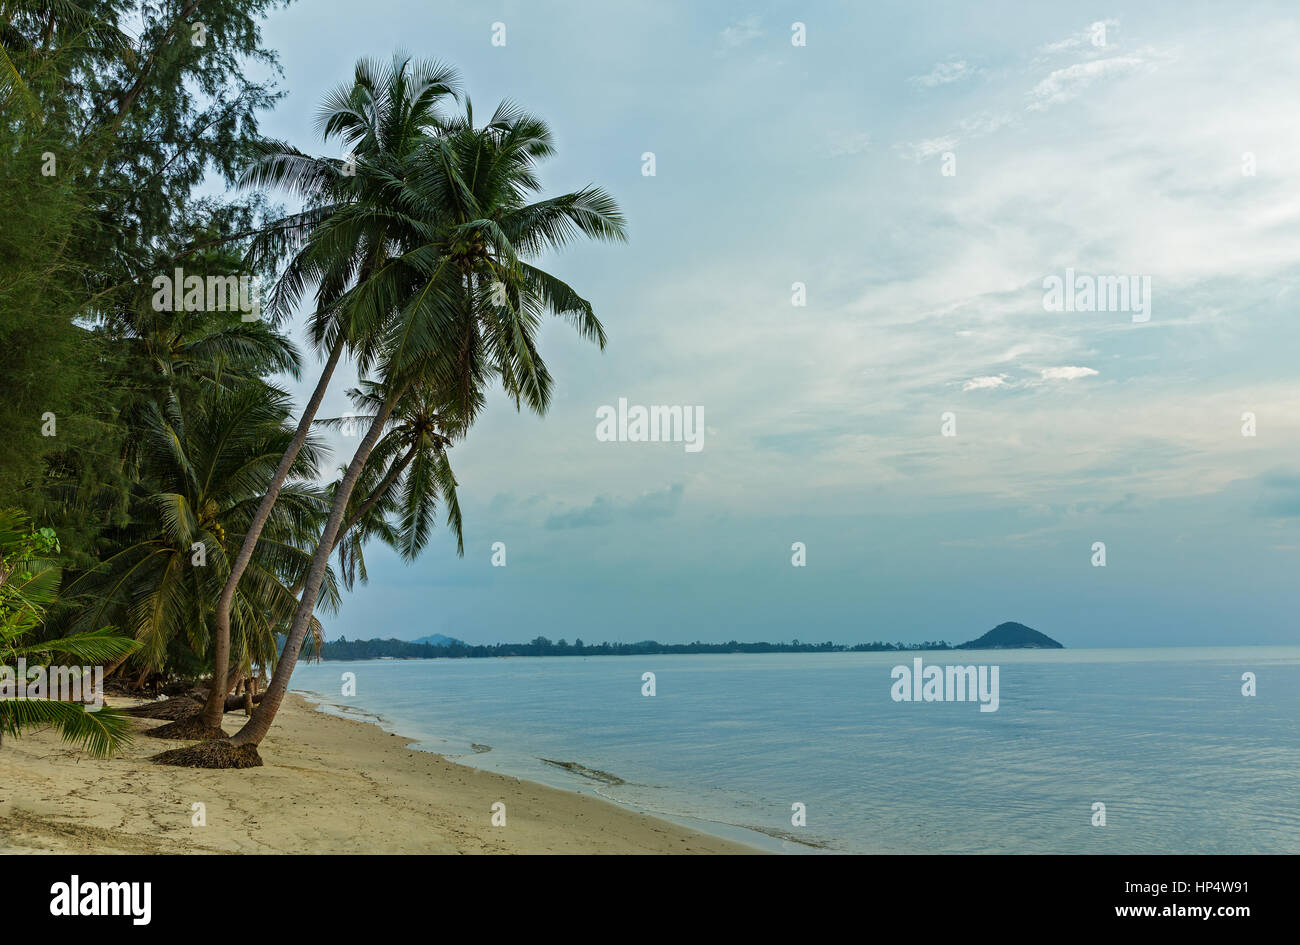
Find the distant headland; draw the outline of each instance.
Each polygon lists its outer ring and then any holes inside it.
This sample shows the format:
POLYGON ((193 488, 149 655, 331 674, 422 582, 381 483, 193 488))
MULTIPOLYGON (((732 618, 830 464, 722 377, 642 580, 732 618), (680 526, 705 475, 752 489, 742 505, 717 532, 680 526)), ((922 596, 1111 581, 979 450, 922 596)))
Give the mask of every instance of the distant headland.
POLYGON ((867 652, 1030 648, 1059 650, 1063 645, 1040 632, 1019 623, 1004 622, 975 640, 955 645, 942 640, 913 643, 877 641, 850 645, 829 642, 813 643, 796 640, 787 643, 752 642, 666 644, 651 640, 634 643, 612 643, 586 644, 579 637, 571 643, 564 639, 553 641, 540 636, 528 643, 470 644, 438 633, 410 641, 393 639, 347 640, 343 637, 321 644, 320 659, 333 660, 511 657, 516 656, 581 656, 636 655, 867 652))
POLYGON ((1028 648, 1061 649, 1063 645, 1040 632, 1016 622, 1004 622, 975 640, 960 645, 955 649, 999 649, 1028 648))

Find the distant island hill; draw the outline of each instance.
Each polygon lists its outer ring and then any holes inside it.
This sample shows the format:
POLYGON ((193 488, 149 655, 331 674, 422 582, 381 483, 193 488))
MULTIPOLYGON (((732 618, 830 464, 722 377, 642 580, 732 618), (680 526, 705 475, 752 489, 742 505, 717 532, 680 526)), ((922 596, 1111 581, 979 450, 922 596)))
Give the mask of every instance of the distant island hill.
POLYGON ((566 656, 842 652, 1014 649, 1063 649, 1063 645, 1040 632, 1019 623, 1006 621, 974 640, 956 645, 943 641, 926 641, 919 643, 891 643, 879 641, 849 645, 830 642, 810 643, 797 640, 788 643, 742 642, 666 644, 651 640, 634 643, 612 643, 586 644, 581 639, 552 641, 540 636, 528 643, 470 644, 442 634, 434 634, 409 641, 395 639, 347 640, 343 637, 320 645, 319 658, 326 660, 453 658, 476 658, 522 656, 566 656))

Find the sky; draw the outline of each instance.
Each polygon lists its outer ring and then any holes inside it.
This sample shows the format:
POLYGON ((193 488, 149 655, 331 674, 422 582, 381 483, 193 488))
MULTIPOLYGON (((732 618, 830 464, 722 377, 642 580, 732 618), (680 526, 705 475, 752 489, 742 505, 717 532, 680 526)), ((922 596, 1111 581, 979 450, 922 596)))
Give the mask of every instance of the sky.
MULTIPOLYGON (((339 156, 312 129, 316 105, 364 57, 402 51, 455 64, 480 116, 508 97, 549 121, 559 150, 540 173, 548 194, 597 183, 617 197, 630 223, 627 245, 577 244, 540 262, 591 300, 610 337, 602 353, 556 319, 539 336, 557 387, 549 414, 518 413, 501 392, 452 457, 465 519, 465 558, 443 531, 412 566, 378 545, 369 549, 370 580, 324 620, 328 638, 415 637, 438 632, 476 643, 529 640, 964 641, 1014 619, 1074 647, 1296 643, 1300 550, 1300 390, 1295 383, 1297 278, 1300 273, 1299 19, 1290 4, 1125 3, 1085 10, 1075 3, 471 3, 303 0, 267 21, 265 42, 281 54, 287 95, 262 128, 310 152, 339 156), (620 401, 703 410, 703 447, 598 438, 597 411, 620 401), (1049 282, 1122 276, 1150 305, 1090 312, 1048 303, 1049 282), (505 543, 505 567, 492 566, 494 542, 505 543)), ((321 416, 345 411, 346 373, 333 386, 321 416)), ((343 464, 356 443, 327 435, 343 464)))

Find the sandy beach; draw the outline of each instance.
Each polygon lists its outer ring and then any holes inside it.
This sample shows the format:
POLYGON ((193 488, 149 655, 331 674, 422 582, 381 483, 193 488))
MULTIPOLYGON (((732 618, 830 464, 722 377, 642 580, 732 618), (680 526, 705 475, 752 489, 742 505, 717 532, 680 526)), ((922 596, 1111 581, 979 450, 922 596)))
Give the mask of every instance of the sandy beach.
MULTIPOLYGON (((27 734, 0 747, 0 853, 690 853, 754 853, 762 851, 618 807, 603 800, 460 765, 431 753, 407 749, 409 742, 367 723, 321 713, 299 695, 290 694, 261 750, 265 767, 246 770, 199 770, 152 765, 147 756, 184 743, 139 736, 122 757, 96 761, 62 744, 53 730, 27 734), (506 826, 492 826, 492 805, 505 803, 506 826), (205 805, 206 826, 192 825, 196 802, 205 805)), ((242 712, 227 715, 225 730, 235 732, 244 717, 242 712)), ((164 722, 139 718, 142 731, 164 722)))

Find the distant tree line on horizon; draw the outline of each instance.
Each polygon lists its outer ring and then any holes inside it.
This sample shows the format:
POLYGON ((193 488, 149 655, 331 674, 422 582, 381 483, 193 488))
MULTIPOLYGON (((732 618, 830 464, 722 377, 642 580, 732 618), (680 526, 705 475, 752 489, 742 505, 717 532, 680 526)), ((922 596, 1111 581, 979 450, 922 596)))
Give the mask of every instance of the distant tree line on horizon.
POLYGON ((946 650, 955 648, 945 641, 927 641, 920 643, 891 643, 879 641, 849 645, 830 642, 816 643, 792 642, 710 643, 666 644, 651 640, 634 643, 605 642, 587 645, 579 638, 569 644, 564 638, 554 642, 540 636, 527 643, 505 643, 486 645, 473 645, 460 642, 438 645, 393 639, 349 640, 343 637, 320 645, 319 658, 323 660, 358 660, 384 658, 407 659, 440 658, 475 658, 521 656, 578 656, 763 653, 862 652, 920 650, 946 650))

